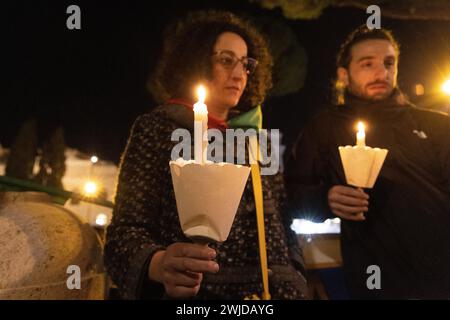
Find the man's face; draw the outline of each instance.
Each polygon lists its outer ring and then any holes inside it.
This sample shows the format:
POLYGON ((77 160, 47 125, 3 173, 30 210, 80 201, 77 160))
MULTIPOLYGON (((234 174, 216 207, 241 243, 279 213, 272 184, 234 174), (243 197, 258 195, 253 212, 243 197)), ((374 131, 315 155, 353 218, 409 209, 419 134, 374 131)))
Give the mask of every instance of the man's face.
POLYGON ((397 85, 397 74, 398 56, 393 46, 389 41, 380 39, 373 39, 360 42, 354 45, 351 49, 351 60, 348 69, 342 68, 338 68, 338 76, 344 83, 347 87, 348 91, 356 96, 369 100, 381 100, 390 96, 397 85))

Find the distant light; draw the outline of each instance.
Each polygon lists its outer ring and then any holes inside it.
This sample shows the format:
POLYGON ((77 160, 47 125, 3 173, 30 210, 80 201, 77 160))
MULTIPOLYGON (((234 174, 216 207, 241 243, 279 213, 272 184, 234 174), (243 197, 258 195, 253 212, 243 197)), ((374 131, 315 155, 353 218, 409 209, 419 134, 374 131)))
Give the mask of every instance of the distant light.
POLYGON ((304 219, 294 219, 293 223, 290 228, 298 234, 336 234, 340 233, 340 219, 336 218, 334 219, 330 219, 326 220, 322 223, 315 223, 311 221, 304 219))
POLYGON ((313 234, 318 233, 320 228, 320 224, 319 223, 315 223, 311 221, 305 220, 301 220, 298 226, 299 226, 299 232, 305 234, 313 234))
POLYGON ((104 226, 106 225, 108 221, 108 217, 107 215, 103 213, 99 213, 96 217, 95 224, 99 226, 104 226))
POLYGON ((450 79, 446 80, 442 86, 442 88, 443 92, 449 95, 450 95, 450 79))
POLYGON ((96 183, 92 181, 88 181, 84 186, 83 191, 84 189, 84 194, 89 197, 91 197, 95 196, 98 190, 98 187, 96 183))
POLYGON ((98 157, 94 155, 90 158, 90 161, 94 164, 98 162, 98 157))
POLYGON ((424 86, 421 84, 419 83, 415 85, 415 92, 416 96, 420 96, 424 95, 425 91, 424 86))

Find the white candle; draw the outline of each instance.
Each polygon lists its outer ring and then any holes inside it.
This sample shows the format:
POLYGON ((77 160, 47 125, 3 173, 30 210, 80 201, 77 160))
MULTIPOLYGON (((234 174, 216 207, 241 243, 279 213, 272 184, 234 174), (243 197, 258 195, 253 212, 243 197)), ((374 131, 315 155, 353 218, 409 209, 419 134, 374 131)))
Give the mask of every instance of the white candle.
POLYGON ((196 163, 202 164, 206 162, 206 154, 208 142, 207 137, 207 131, 208 113, 206 104, 204 103, 206 95, 206 91, 203 86, 199 86, 197 90, 198 102, 194 104, 194 159, 196 163))
POLYGON ((356 145, 360 147, 365 147, 365 128, 363 123, 361 122, 359 122, 358 125, 357 140, 356 145))

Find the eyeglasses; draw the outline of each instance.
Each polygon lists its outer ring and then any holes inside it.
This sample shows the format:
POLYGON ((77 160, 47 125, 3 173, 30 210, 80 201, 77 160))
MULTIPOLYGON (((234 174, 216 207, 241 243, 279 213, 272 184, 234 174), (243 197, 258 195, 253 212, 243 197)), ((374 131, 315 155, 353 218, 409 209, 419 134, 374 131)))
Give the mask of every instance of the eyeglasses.
POLYGON ((229 70, 233 70, 236 66, 238 62, 241 62, 245 71, 247 75, 251 75, 255 71, 258 61, 255 59, 248 57, 243 57, 240 59, 238 59, 234 52, 229 50, 222 50, 224 51, 214 52, 213 55, 218 57, 218 61, 225 69, 229 70))

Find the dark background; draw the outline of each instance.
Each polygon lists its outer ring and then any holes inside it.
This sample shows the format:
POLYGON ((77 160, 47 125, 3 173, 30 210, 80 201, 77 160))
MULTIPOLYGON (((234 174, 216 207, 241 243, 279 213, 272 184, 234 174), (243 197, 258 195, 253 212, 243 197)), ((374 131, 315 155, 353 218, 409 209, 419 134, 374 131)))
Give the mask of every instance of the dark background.
MULTIPOLYGON (((2 66, 3 88, 1 98, 0 142, 5 148, 10 145, 22 122, 32 116, 39 120, 39 138, 41 142, 58 124, 64 127, 67 145, 88 153, 95 153, 101 158, 118 162, 133 122, 137 115, 150 110, 156 105, 145 86, 149 74, 157 63, 162 41, 161 34, 167 21, 192 9, 209 8, 224 8, 234 12, 255 15, 263 14, 284 19, 280 10, 265 10, 244 0, 212 1, 180 1, 166 0, 161 2, 145 1, 121 1, 114 3, 103 1, 16 1, 12 4, 2 4, 2 10, 5 14, 1 49, 3 53, 2 66), (66 25, 66 9, 71 3, 81 7, 81 30, 67 30, 66 25)), ((344 8, 328 8, 317 20, 284 20, 294 31, 308 55, 308 71, 304 87, 296 93, 281 97, 268 99, 264 105, 265 127, 282 129, 286 144, 290 144, 308 119, 323 108, 330 101, 332 80, 335 71, 334 62, 339 45, 350 31, 366 22, 368 16, 363 10, 344 8)), ((401 55, 399 71, 399 85, 414 101, 413 84, 422 83, 429 94, 437 90, 445 77, 450 77, 450 22, 406 20, 395 20, 382 17, 382 26, 392 29, 401 44, 401 55)))

